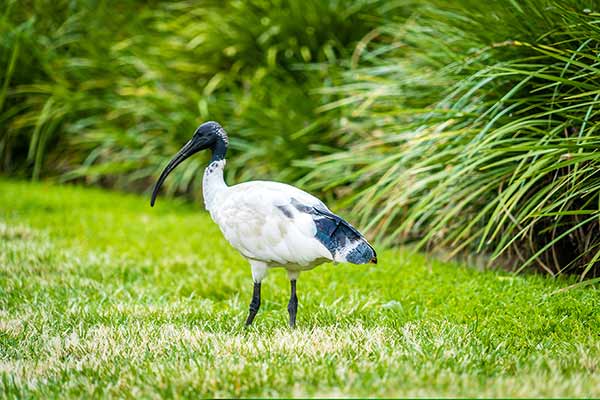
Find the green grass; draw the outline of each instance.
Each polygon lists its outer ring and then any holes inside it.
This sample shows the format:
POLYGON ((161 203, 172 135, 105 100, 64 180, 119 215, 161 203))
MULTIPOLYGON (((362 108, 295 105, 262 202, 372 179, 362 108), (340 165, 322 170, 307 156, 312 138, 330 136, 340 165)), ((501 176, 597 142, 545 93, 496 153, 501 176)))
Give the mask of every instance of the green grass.
POLYGON ((379 266, 324 265, 299 277, 299 328, 293 331, 287 327, 288 284, 284 271, 274 270, 263 284, 263 305, 252 328, 245 330, 242 325, 253 288, 248 265, 225 241, 200 206, 162 199, 153 210, 145 197, 102 192, 98 190, 0 180, 0 397, 84 397, 103 394, 117 397, 240 396, 600 396, 600 320, 598 287, 593 285, 557 292, 576 281, 487 271, 435 260, 406 249, 380 251, 379 266))

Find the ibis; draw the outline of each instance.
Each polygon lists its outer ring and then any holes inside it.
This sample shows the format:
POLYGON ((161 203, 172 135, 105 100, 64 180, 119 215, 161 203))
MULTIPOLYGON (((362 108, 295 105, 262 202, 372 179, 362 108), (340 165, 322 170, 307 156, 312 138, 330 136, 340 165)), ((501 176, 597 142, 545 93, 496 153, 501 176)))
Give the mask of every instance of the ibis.
POLYGON ((298 304, 296 283, 300 273, 312 269, 325 262, 345 262, 356 264, 377 263, 376 252, 361 233, 349 223, 328 209, 324 203, 312 195, 295 187, 282 183, 267 181, 251 181, 229 186, 225 183, 223 175, 229 141, 227 133, 220 124, 210 121, 200 125, 191 138, 172 159, 164 169, 154 187, 151 200, 153 207, 160 188, 167 177, 180 163, 201 150, 210 149, 212 156, 203 174, 203 196, 206 209, 226 239, 250 264, 254 286, 246 326, 251 325, 261 305, 261 283, 271 268, 281 267, 286 270, 290 281, 291 293, 288 304, 289 322, 290 327, 295 327, 298 304))

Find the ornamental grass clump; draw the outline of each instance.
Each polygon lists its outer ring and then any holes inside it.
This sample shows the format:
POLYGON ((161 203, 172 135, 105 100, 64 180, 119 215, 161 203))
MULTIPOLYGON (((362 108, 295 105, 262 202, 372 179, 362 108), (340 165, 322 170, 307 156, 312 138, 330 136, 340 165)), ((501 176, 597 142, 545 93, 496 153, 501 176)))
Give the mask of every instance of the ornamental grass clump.
POLYGON ((516 270, 534 266, 552 275, 567 271, 579 273, 582 279, 600 273, 600 244, 600 62, 600 9, 586 8, 583 1, 533 1, 509 3, 454 1, 445 8, 425 8, 404 23, 385 25, 365 40, 353 66, 346 71, 342 84, 331 90, 341 98, 321 110, 342 110, 337 133, 346 143, 343 150, 320 158, 318 167, 306 179, 315 187, 328 189, 341 185, 351 189, 347 201, 362 217, 362 223, 387 242, 417 241, 418 245, 441 248, 455 255, 467 250, 490 254, 492 263, 500 262, 516 270))
MULTIPOLYGON (((63 181, 78 181, 139 191, 147 188, 172 154, 200 122, 213 119, 223 122, 237 135, 230 145, 237 156, 229 165, 230 178, 249 179, 249 165, 257 176, 290 181, 298 178, 298 170, 290 167, 292 160, 305 158, 316 151, 309 146, 316 142, 325 145, 334 143, 327 135, 331 119, 314 111, 328 99, 310 91, 333 80, 338 64, 352 54, 355 43, 375 26, 385 2, 364 0, 322 2, 286 0, 217 2, 192 0, 141 4, 136 1, 122 2, 115 6, 86 0, 74 1, 37 0, 27 3, 11 0, 0 5, 0 66, 8 71, 0 82, 0 171, 34 177, 60 176, 63 181)), ((169 191, 197 193, 204 160, 198 160, 177 171, 168 185, 169 191)))

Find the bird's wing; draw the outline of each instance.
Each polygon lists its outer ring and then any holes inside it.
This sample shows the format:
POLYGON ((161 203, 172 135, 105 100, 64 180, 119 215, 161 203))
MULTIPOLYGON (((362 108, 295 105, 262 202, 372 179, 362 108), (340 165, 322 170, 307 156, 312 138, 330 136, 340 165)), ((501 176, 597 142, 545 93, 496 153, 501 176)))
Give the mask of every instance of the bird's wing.
POLYGON ((330 251, 335 261, 346 262, 357 264, 363 264, 371 262, 376 262, 376 253, 374 249, 356 228, 339 216, 330 211, 322 202, 311 206, 306 205, 301 203, 295 199, 292 199, 292 204, 299 210, 312 216, 317 229, 316 234, 317 239, 330 251))
POLYGON ((252 181, 230 187, 230 191, 213 216, 221 228, 228 241, 246 257, 274 263, 308 265, 318 260, 327 259, 343 262, 366 263, 375 259, 375 251, 358 231, 343 219, 333 213, 317 198, 292 186, 276 182, 252 181))
POLYGON ((332 259, 331 254, 323 244, 316 239, 316 227, 310 215, 302 213, 291 205, 291 198, 299 190, 287 185, 274 185, 270 182, 254 181, 229 187, 227 195, 223 197, 221 202, 211 210, 211 215, 222 231, 226 239, 245 257, 280 265, 293 264, 305 266, 332 259))

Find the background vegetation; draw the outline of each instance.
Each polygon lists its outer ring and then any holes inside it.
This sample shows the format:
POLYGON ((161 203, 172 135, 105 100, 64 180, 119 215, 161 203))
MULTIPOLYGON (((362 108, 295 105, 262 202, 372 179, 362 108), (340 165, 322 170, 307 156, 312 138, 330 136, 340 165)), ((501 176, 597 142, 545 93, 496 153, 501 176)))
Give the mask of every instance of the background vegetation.
POLYGON ((600 81, 598 13, 581 2, 526 1, 522 2, 459 2, 450 2, 449 7, 422 7, 419 14, 402 23, 386 25, 379 35, 380 40, 365 46, 361 63, 344 74, 343 83, 330 90, 344 97, 332 105, 340 105, 346 122, 339 129, 340 141, 347 141, 346 150, 321 158, 310 176, 317 188, 351 187, 349 201, 362 216, 363 225, 374 228, 380 238, 414 237, 422 243, 450 248, 453 255, 465 249, 487 252, 520 269, 533 264, 551 274, 574 269, 583 277, 598 274, 600 254, 600 119, 600 81))
MULTIPOLYGON (((162 166, 202 120, 217 119, 231 132, 233 150, 227 170, 231 181, 261 177, 296 182, 354 209, 361 226, 386 243, 408 241, 448 250, 450 256, 463 251, 480 252, 517 270, 533 265, 551 274, 572 270, 583 278, 598 275, 600 258, 599 85, 599 10, 596 2, 572 0, 401 2, 357 0, 347 1, 184 1, 178 2, 9 0, 0 4, 0 127, 0 163, 5 174, 107 185, 129 190, 146 191, 162 166)), ((204 160, 192 159, 169 182, 169 192, 197 193, 204 160)))

